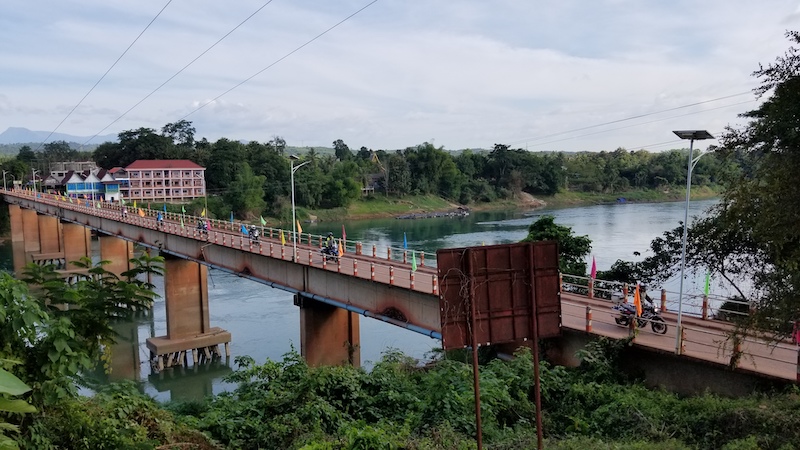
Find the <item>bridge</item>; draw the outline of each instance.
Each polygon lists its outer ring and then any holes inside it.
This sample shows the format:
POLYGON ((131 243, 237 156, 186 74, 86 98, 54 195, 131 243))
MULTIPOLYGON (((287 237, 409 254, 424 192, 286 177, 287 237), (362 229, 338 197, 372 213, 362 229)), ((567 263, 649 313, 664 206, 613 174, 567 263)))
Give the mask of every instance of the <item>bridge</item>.
MULTIPOLYGON (((207 267, 223 270, 295 294, 295 303, 300 309, 301 353, 311 365, 347 363, 360 366, 359 337, 359 316, 375 318, 441 340, 438 276, 434 254, 354 242, 343 242, 344 254, 330 262, 319 253, 324 238, 300 232, 294 253, 291 231, 265 227, 259 243, 241 233, 242 223, 213 220, 207 234, 195 227, 199 217, 168 213, 160 225, 154 217, 159 211, 129 207, 126 215, 119 204, 92 201, 18 189, 1 191, 9 207, 13 242, 17 243, 14 260, 16 271, 27 262, 60 263, 65 277, 80 275, 68 263, 91 254, 91 231, 95 231, 99 237, 101 258, 112 262, 107 268, 116 274, 125 271, 135 243, 165 255, 165 296, 167 315, 167 335, 148 339, 147 346, 160 366, 181 365, 190 351, 196 361, 209 356, 223 343, 226 347, 232 337, 228 331, 210 326, 208 310, 207 267)), ((562 274, 561 293, 562 329, 575 339, 563 339, 549 350, 567 364, 582 340, 594 336, 632 339, 633 346, 678 361, 698 362, 710 367, 777 380, 800 382, 800 346, 752 334, 731 341, 732 324, 717 319, 720 302, 704 296, 694 304, 685 301, 683 318, 681 330, 676 330, 676 294, 661 290, 660 303, 669 328, 666 335, 655 334, 647 327, 640 329, 621 327, 614 322, 612 294, 625 292, 619 301, 631 301, 632 292, 621 284, 562 274)))

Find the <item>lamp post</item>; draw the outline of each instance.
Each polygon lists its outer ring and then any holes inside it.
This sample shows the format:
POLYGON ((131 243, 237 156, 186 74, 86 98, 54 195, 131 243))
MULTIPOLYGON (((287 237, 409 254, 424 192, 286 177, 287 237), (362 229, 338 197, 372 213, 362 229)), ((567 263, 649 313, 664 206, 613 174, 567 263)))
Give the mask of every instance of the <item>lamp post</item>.
POLYGON ((292 213, 292 228, 293 232, 292 236, 293 242, 293 248, 292 261, 296 263, 297 251, 296 222, 295 194, 294 181, 294 173, 301 167, 309 163, 311 161, 306 161, 294 167, 294 161, 300 158, 296 155, 292 154, 290 157, 291 179, 291 191, 292 213))
POLYGON ((687 171, 686 197, 681 252, 680 282, 676 334, 676 354, 681 355, 682 313, 682 303, 686 254, 686 248, 688 236, 688 219, 690 198, 691 178, 693 169, 704 153, 700 153, 695 159, 693 153, 693 142, 696 140, 715 139, 707 130, 681 130, 672 132, 682 139, 686 139, 690 140, 690 147, 688 156, 687 171))
POLYGON ((3 177, 3 189, 6 190, 7 190, 6 181, 6 174, 10 172, 5 170, 4 170, 2 171, 3 177))
POLYGON ((31 183, 32 181, 33 192, 36 192, 35 177, 39 172, 38 170, 32 169, 32 178, 31 183))

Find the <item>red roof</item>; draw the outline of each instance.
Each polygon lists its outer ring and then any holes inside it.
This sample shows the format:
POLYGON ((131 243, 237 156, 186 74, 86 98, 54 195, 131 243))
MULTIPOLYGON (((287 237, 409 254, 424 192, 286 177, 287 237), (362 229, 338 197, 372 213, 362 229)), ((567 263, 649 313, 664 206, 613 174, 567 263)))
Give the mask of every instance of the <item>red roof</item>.
POLYGON ((160 169, 203 169, 205 168, 189 160, 138 160, 125 167, 125 170, 137 170, 160 169))

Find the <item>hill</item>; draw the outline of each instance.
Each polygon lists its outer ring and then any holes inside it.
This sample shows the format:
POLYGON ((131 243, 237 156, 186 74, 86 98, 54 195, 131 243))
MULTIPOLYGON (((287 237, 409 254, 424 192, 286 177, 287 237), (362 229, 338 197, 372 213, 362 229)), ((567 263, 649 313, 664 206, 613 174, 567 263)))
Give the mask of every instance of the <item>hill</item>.
POLYGON ((109 141, 117 141, 117 135, 113 134, 93 137, 90 141, 88 136, 76 136, 63 133, 53 133, 48 140, 49 131, 35 131, 20 127, 10 127, 0 134, 0 144, 13 144, 36 143, 36 146, 47 138, 48 142, 57 141, 65 141, 69 143, 76 143, 75 147, 79 147, 85 143, 96 145, 109 141))

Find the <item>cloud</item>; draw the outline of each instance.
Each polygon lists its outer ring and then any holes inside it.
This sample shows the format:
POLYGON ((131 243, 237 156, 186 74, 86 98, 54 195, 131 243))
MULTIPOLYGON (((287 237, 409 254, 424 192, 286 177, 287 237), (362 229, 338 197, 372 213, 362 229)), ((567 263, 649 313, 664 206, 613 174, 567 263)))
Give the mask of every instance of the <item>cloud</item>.
MULTIPOLYGON (((759 63, 769 63, 789 46, 782 34, 800 21, 796 2, 777 0, 768 8, 745 0, 695 2, 579 1, 444 1, 410 2, 382 0, 310 43, 316 36, 365 5, 367 0, 271 2, 235 31, 230 31, 267 1, 214 2, 171 2, 140 38, 58 131, 83 136, 97 133, 138 102, 142 103, 101 133, 146 127, 157 128, 184 118, 193 122, 199 137, 265 140, 280 134, 291 145, 329 146, 334 139, 342 139, 352 147, 401 148, 432 140, 450 149, 483 147, 510 142, 536 150, 596 150, 638 146, 671 140, 671 128, 705 128, 718 131, 750 106, 736 105, 745 98, 723 100, 630 123, 606 133, 565 133, 555 142, 548 135, 750 91, 758 81, 749 76, 759 63), (229 31, 230 36, 208 49, 229 31)), ((8 68, 0 80, 0 124, 52 131, 165 4, 157 0, 109 2, 84 0, 67 5, 53 0, 31 3, 15 0, 0 5, 8 39, 0 45, 0 57, 8 68)))

